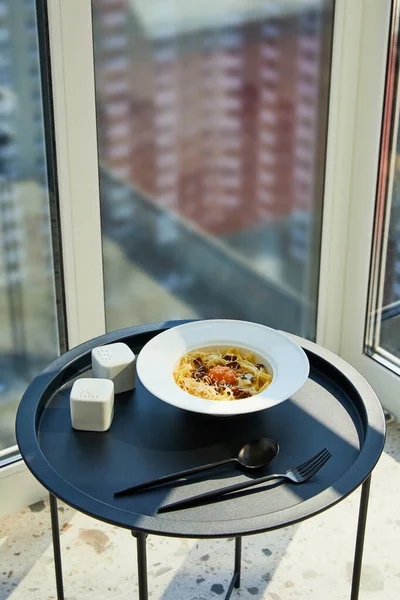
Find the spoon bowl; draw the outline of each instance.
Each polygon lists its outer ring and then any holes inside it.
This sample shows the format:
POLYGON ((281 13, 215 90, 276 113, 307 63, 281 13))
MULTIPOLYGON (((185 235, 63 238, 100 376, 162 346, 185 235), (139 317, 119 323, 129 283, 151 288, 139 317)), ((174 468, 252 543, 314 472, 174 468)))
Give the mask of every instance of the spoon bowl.
POLYGON ((279 453, 279 445, 274 439, 268 438, 259 438, 244 445, 239 452, 237 459, 240 464, 245 468, 250 469, 255 469, 267 466, 279 453))

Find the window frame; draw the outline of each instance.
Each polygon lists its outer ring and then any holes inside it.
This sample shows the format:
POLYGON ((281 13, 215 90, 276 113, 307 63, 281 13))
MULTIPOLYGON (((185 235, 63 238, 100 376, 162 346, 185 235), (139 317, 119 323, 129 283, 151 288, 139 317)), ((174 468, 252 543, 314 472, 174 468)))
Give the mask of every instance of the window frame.
POLYGON ((385 0, 379 3, 369 2, 363 17, 360 51, 364 59, 360 62, 355 128, 349 219, 347 241, 347 260, 343 287, 344 291, 341 334, 339 354, 358 370, 374 388, 384 407, 400 420, 400 376, 364 352, 364 343, 366 335, 366 320, 370 287, 371 254, 373 249, 376 200, 379 174, 385 88, 389 46, 390 23, 395 16, 395 1, 385 0))
POLYGON ((65 294, 68 329, 68 345, 70 349, 88 339, 105 333, 105 314, 98 167, 93 43, 91 5, 91 0, 48 0, 49 31, 53 79, 54 113, 59 185, 59 195, 65 281, 65 294))

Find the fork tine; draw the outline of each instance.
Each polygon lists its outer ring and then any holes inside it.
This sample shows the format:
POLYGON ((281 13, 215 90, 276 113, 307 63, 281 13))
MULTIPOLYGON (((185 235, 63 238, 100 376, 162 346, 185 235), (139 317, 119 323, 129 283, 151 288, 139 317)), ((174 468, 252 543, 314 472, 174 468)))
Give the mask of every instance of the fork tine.
POLYGON ((304 475, 309 472, 307 471, 313 470, 315 466, 325 459, 326 455, 330 457, 330 453, 326 448, 320 455, 306 466, 297 470, 303 475, 304 475))
POLYGON ((331 457, 330 453, 326 454, 323 459, 318 462, 318 464, 315 464, 313 468, 308 471, 305 475, 302 475, 303 479, 303 480, 307 480, 314 476, 328 461, 331 457))
POLYGON ((328 450, 325 448, 320 451, 315 455, 303 463, 299 465, 296 467, 298 471, 299 470, 302 469, 306 467, 311 463, 312 463, 317 459, 324 453, 328 450))
POLYGON ((321 461, 320 461, 318 465, 315 465, 315 466, 312 470, 307 473, 306 477, 307 479, 313 476, 330 460, 331 456, 330 454, 329 454, 325 456, 325 458, 321 461))
POLYGON ((326 455, 330 457, 330 452, 326 449, 323 450, 323 451, 310 462, 308 464, 306 467, 298 468, 298 472, 302 475, 306 475, 307 474, 309 470, 313 470, 321 461, 325 459, 326 455))

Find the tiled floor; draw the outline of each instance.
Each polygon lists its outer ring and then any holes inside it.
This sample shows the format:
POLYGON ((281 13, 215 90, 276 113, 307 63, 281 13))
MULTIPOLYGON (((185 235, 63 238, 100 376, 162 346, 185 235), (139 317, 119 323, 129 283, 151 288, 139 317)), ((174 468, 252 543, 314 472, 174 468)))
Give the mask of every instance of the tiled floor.
MULTIPOLYGON (((308 521, 286 529, 245 538, 243 547, 242 582, 240 590, 233 592, 232 598, 275 600, 343 600, 349 598, 350 582, 359 496, 358 491, 334 508, 308 521)), ((66 600, 132 600, 137 597, 136 558, 135 542, 129 532, 91 519, 60 503, 59 507, 66 600)), ((360 600, 400 600, 400 562, 398 556, 400 533, 400 425, 395 423, 389 426, 386 448, 373 476, 360 600)), ((234 540, 183 540, 150 536, 148 540, 148 563, 150 600, 207 600, 223 598, 232 573, 234 548, 234 540)), ((47 503, 41 502, 17 514, 0 520, 0 600, 52 600, 56 598, 52 553, 49 509, 47 503)))

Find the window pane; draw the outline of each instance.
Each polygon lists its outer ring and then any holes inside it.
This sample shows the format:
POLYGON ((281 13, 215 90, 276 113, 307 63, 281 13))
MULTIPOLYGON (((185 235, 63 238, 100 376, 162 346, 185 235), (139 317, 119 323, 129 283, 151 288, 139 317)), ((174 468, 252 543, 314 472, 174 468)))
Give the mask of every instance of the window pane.
POLYGON ((333 18, 333 1, 263 2, 256 0, 234 4, 224 1, 92 0, 93 19, 107 329, 143 322, 186 317, 223 317, 253 320, 315 339, 327 114, 333 18))
POLYGON ((400 103, 398 54, 399 50, 398 28, 399 24, 399 7, 397 3, 392 24, 395 30, 391 32, 386 81, 385 103, 382 127, 381 152, 378 180, 373 245, 373 256, 370 281, 369 301, 365 345, 365 352, 389 368, 400 373, 400 131, 399 127, 400 103))
POLYGON ((5 455, 5 449, 15 445, 14 427, 16 410, 21 396, 33 377, 58 354, 58 340, 49 208, 41 87, 35 5, 35 0, 0 0, 0 7, 0 464, 5 455))

